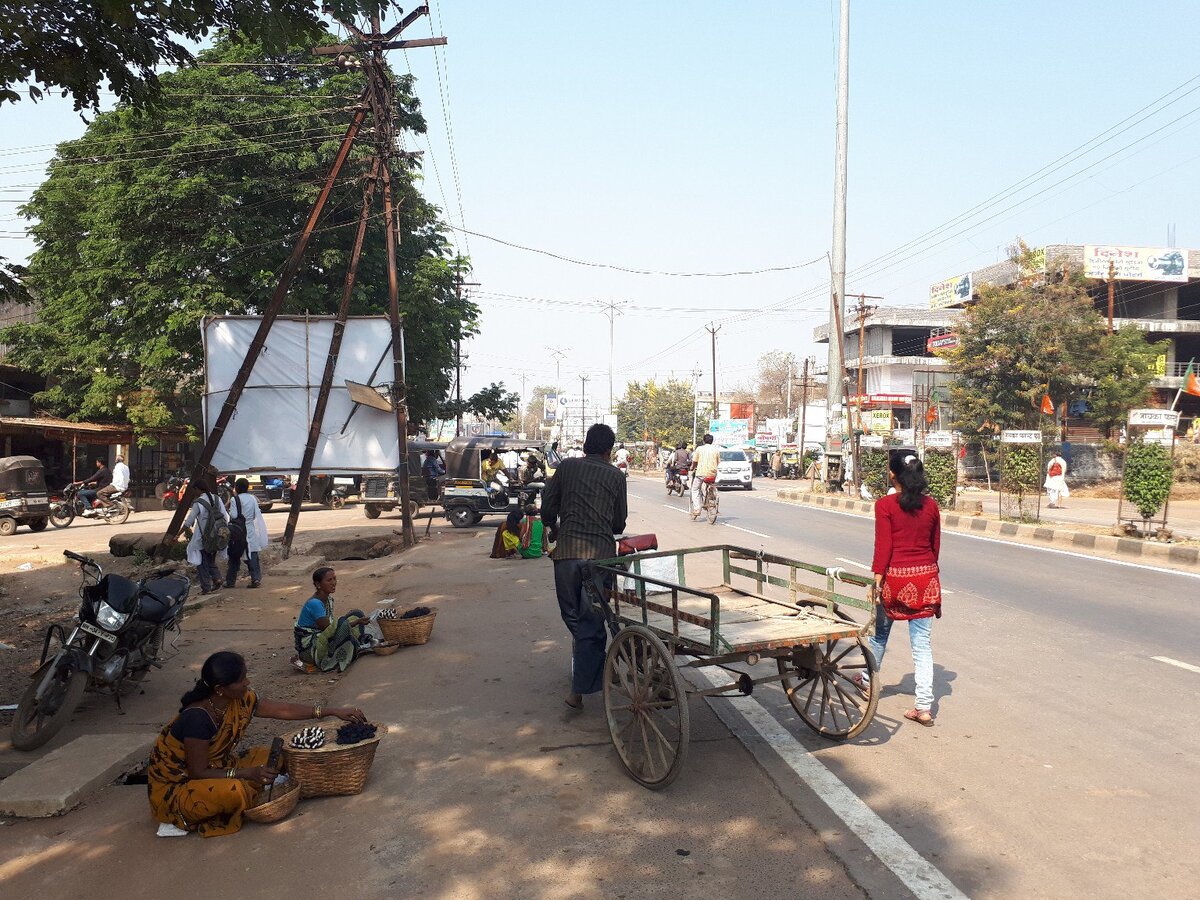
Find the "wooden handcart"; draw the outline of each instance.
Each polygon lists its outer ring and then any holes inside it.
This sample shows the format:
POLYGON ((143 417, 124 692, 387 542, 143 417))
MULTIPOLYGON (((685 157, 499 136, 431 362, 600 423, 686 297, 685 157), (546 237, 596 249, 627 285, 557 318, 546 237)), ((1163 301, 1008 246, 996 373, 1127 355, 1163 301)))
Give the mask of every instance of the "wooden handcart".
MULTIPOLYGON (((608 622, 612 636, 603 671, 603 695, 611 740, 629 776, 649 789, 663 789, 677 777, 686 759, 689 739, 689 695, 712 697, 749 696, 757 685, 778 681, 804 724, 829 739, 844 740, 860 734, 871 723, 878 697, 877 666, 864 640, 875 621, 872 579, 759 551, 724 545, 705 547, 631 554, 593 563, 589 589, 608 622), (733 679, 724 685, 698 687, 681 675, 684 669, 722 669, 733 679), (749 670, 773 660, 776 672, 760 676, 749 670), (869 690, 862 692, 852 679, 859 675, 869 690), (857 622, 846 609, 860 610, 857 622)), ((714 671, 695 680, 715 684, 714 671)))

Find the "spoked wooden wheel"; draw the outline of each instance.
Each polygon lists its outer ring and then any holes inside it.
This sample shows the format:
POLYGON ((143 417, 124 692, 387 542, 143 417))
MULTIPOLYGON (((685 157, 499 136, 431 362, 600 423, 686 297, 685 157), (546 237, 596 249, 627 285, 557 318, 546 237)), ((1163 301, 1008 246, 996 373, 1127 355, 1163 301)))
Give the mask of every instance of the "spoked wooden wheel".
POLYGON ((863 640, 847 638, 824 642, 815 647, 810 661, 815 667, 797 666, 792 659, 780 658, 777 662, 786 694, 793 707, 811 729, 829 738, 843 740, 857 736, 871 723, 878 701, 879 688, 876 661, 863 640), (870 690, 865 698, 852 680, 860 675, 870 690))
POLYGON ((689 711, 687 694, 670 654, 660 639, 645 627, 635 625, 623 628, 610 645, 605 662, 603 694, 611 740, 629 775, 645 787, 655 790, 665 788, 677 777, 686 759, 689 737, 689 711))

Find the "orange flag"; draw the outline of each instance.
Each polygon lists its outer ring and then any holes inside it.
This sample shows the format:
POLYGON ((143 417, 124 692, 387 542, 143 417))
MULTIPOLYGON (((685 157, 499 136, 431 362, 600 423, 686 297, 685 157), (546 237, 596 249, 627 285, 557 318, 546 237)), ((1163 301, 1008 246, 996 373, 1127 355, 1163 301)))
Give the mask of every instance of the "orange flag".
POLYGON ((1183 391, 1192 395, 1200 396, 1200 380, 1195 369, 1195 359, 1193 358, 1189 363, 1188 367, 1185 373, 1184 380, 1183 391))
POLYGON ((926 416, 926 420, 927 424, 933 424, 938 414, 938 410, 935 405, 931 405, 928 410, 926 416))
POLYGON ((1054 415, 1055 409, 1054 405, 1049 395, 1045 394, 1042 400, 1041 409, 1042 414, 1047 415, 1054 415))

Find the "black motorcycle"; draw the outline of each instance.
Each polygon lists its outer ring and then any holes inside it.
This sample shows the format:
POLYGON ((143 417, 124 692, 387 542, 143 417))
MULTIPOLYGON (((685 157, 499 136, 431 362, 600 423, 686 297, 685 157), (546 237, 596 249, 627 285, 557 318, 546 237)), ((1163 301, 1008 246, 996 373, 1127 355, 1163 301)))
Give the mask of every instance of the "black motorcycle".
POLYGON ((30 751, 46 743, 67 723, 88 685, 113 692, 120 709, 120 693, 127 680, 140 681, 152 666, 160 668, 164 659, 164 642, 170 633, 172 646, 179 636, 181 615, 191 585, 188 578, 179 574, 153 575, 139 582, 114 574, 106 575, 94 560, 66 550, 63 555, 79 563, 83 580, 80 590, 81 606, 69 635, 61 624, 50 625, 44 640, 40 664, 17 707, 11 733, 13 748, 30 751), (57 637, 58 649, 51 655, 51 644, 57 637))
POLYGON ((132 508, 124 492, 118 492, 106 498, 98 498, 96 506, 89 508, 80 494, 82 490, 78 484, 73 483, 67 485, 64 489, 62 497, 51 502, 49 520, 55 528, 66 528, 78 517, 95 519, 111 525, 123 524, 129 518, 132 508))

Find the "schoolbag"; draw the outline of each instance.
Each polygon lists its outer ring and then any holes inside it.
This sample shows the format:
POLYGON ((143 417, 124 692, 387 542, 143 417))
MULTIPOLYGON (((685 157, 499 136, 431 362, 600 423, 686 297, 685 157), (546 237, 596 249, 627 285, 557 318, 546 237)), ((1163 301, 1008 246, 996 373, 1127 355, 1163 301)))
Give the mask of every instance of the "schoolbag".
POLYGON ((1049 477, 1053 477, 1062 475, 1062 466, 1056 461, 1051 463, 1048 472, 1049 477))
POLYGON ((217 553, 227 548, 230 542, 231 532, 229 524, 223 516, 218 515, 210 494, 199 498, 198 502, 203 504, 208 512, 205 524, 201 532, 201 540, 203 551, 211 553, 217 553))
POLYGON ((240 496, 235 493, 234 498, 238 515, 229 522, 230 532, 229 547, 244 548, 247 546, 247 528, 245 516, 241 509, 240 502, 240 496))

